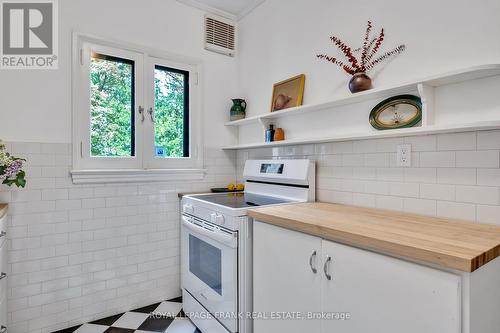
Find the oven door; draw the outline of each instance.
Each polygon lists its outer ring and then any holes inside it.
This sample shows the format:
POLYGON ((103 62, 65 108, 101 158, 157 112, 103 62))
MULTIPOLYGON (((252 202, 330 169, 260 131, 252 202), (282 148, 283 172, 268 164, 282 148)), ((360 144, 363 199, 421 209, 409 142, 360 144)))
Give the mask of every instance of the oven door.
POLYGON ((237 259, 238 233, 192 217, 183 215, 182 219, 181 236, 182 262, 181 266, 182 274, 182 287, 188 292, 224 326, 231 332, 237 332, 237 259))

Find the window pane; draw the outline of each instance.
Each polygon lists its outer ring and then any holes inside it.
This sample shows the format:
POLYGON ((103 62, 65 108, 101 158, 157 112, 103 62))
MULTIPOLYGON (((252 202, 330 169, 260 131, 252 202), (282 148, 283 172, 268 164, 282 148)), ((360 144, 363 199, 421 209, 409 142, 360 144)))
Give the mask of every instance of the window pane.
POLYGON ((159 66, 155 66, 155 156, 161 158, 189 157, 189 108, 188 104, 189 98, 188 94, 189 80, 189 73, 185 71, 159 66))
POLYGON ((134 109, 134 62, 130 60, 93 53, 90 64, 91 100, 90 120, 91 134, 91 156, 119 157, 128 157, 135 156, 134 109))

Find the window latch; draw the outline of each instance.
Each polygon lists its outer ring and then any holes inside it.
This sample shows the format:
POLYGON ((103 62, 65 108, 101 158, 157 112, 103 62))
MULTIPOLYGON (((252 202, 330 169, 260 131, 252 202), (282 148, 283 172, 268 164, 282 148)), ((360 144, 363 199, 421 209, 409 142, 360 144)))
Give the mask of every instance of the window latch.
POLYGON ((140 106, 138 107, 138 111, 141 116, 141 122, 144 122, 145 118, 144 111, 144 107, 140 106))
POLYGON ((150 107, 148 110, 148 112, 151 118, 151 121, 154 123, 155 122, 154 117, 154 112, 153 107, 150 107))

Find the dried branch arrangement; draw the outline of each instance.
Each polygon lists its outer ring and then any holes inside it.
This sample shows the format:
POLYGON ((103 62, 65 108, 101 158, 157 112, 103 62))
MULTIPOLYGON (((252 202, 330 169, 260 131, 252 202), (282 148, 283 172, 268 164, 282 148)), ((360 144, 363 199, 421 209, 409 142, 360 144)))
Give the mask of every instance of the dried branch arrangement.
POLYGON ((385 38, 385 32, 383 27, 377 37, 371 38, 370 35, 373 27, 371 21, 368 22, 362 47, 354 49, 348 46, 336 36, 330 37, 332 43, 340 49, 346 58, 347 62, 340 60, 336 57, 333 57, 326 54, 318 54, 317 58, 325 60, 341 67, 344 71, 351 75, 358 73, 365 73, 371 70, 378 64, 392 56, 402 53, 406 47, 404 44, 400 45, 392 50, 384 53, 380 56, 376 57, 385 38), (355 54, 361 52, 359 60, 355 54))

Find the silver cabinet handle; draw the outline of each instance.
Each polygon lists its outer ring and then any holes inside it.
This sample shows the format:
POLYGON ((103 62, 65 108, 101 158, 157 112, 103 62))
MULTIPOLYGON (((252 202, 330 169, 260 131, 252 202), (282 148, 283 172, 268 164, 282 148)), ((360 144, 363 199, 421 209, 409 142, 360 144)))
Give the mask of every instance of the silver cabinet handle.
POLYGON ((140 106, 138 107, 138 111, 141 116, 141 122, 144 122, 145 118, 144 112, 144 110, 145 112, 144 107, 140 106))
POLYGON ((332 276, 328 273, 329 269, 329 264, 332 260, 333 259, 329 256, 328 255, 325 261, 323 269, 325 276, 328 279, 326 280, 331 280, 332 278, 332 276))
POLYGON ((313 265, 313 262, 317 254, 316 250, 315 249, 310 256, 309 260, 309 264, 311 269, 314 274, 318 273, 317 272, 317 267, 316 269, 313 265))
POLYGON ((1 280, 7 276, 8 275, 4 272, 1 272, 0 276, 0 280, 1 280))
POLYGON ((0 234, 0 238, 5 236, 7 233, 5 231, 1 231, 0 234))
POLYGON ((7 327, 3 325, 1 325, 0 329, 0 333, 5 333, 7 331, 7 327))
POLYGON ((154 117, 154 112, 153 107, 150 107, 148 110, 148 112, 151 118, 151 121, 154 123, 155 122, 154 117))

